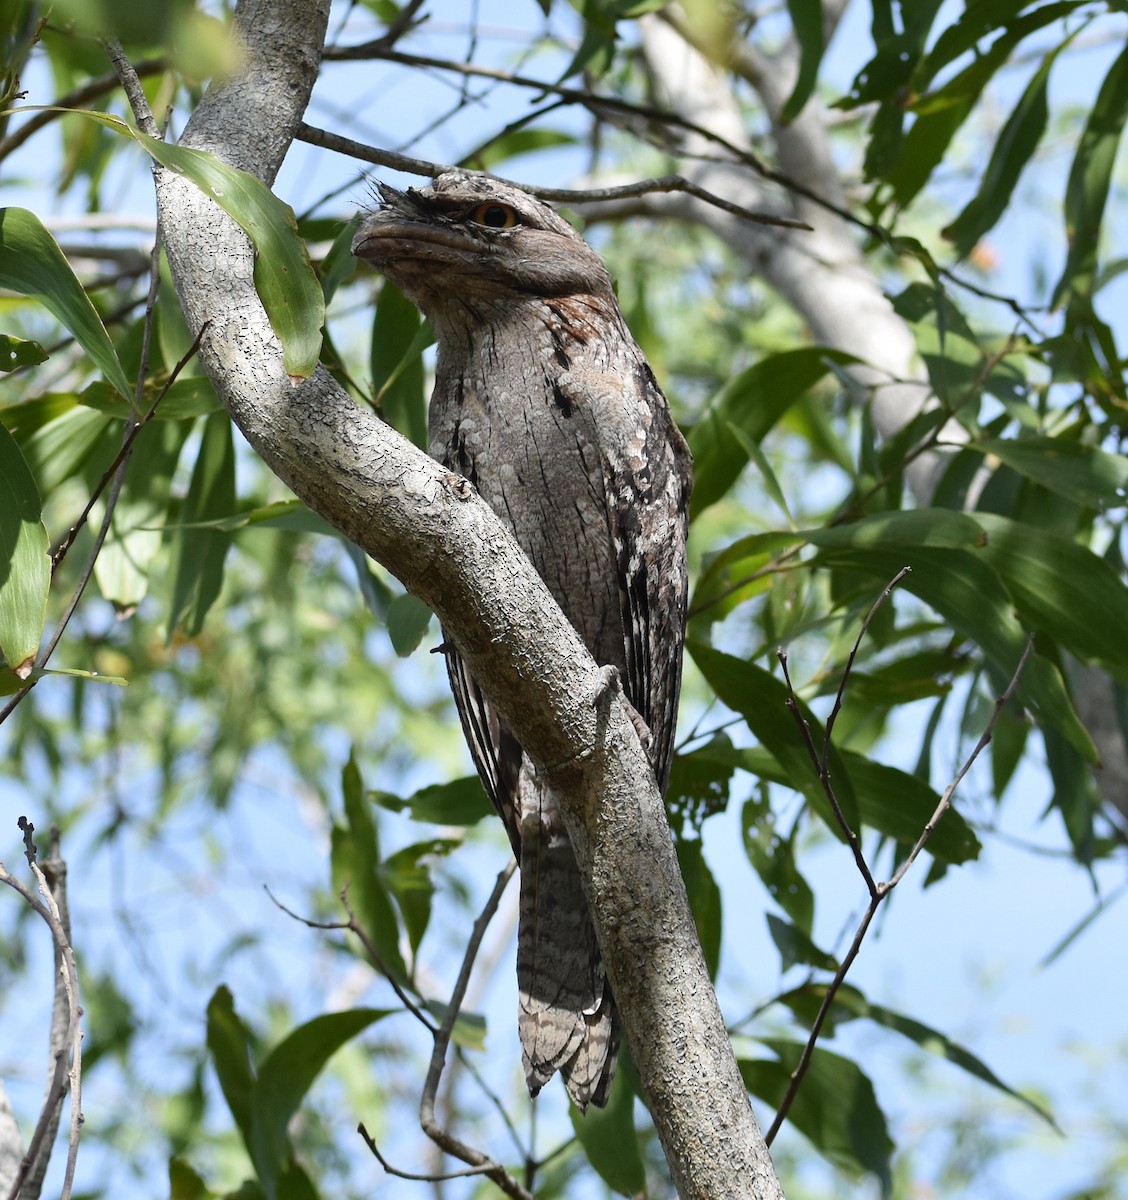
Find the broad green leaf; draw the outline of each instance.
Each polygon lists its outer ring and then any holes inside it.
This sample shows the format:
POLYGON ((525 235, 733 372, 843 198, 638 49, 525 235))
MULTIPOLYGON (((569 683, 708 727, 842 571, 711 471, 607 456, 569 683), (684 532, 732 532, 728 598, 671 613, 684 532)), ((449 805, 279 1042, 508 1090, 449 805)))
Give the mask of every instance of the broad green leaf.
POLYGON ((376 305, 371 346, 371 368, 376 406, 385 420, 420 448, 427 449, 427 424, 422 351, 435 340, 429 323, 423 321, 418 309, 390 281, 385 281, 376 305))
POLYGON ((1128 683, 1128 646, 1123 639, 1109 636, 1111 630, 1128 629, 1128 588, 1107 561, 1080 544, 1047 530, 986 513, 976 515, 989 537, 981 552, 985 560, 998 572, 1016 602, 1023 618, 1036 628, 1047 633, 1084 661, 1101 664, 1128 683))
MULTIPOLYGON (((874 708, 891 708, 925 698, 944 695, 950 691, 952 678, 968 669, 966 655, 961 656, 952 646, 941 649, 925 649, 867 670, 855 668, 851 671, 848 692, 850 702, 874 708)), ((824 691, 836 691, 839 683, 836 679, 828 678, 824 691)))
POLYGON ((835 972, 839 965, 834 957, 819 948, 805 931, 771 913, 767 913, 766 918, 770 935, 781 955, 781 970, 786 971, 796 965, 810 966, 823 971, 835 972))
POLYGON ((698 831, 707 818, 725 809, 729 796, 729 785, 737 764, 735 751, 729 738, 720 732, 706 744, 686 753, 680 753, 674 758, 666 794, 666 804, 672 815, 671 825, 679 831, 684 824, 698 831))
MULTIPOLYGON (((223 408, 209 380, 204 376, 179 378, 166 389, 161 388, 160 401, 151 420, 158 422, 182 422, 219 411, 223 408)), ((122 401, 109 386, 100 381, 87 386, 77 398, 81 405, 115 416, 124 422, 132 413, 132 406, 122 401)), ((146 387, 141 400, 141 409, 147 413, 159 396, 157 389, 151 384, 146 387)))
POLYGON ((794 88, 781 112, 781 120, 786 123, 793 121, 800 113, 813 92, 816 83, 824 49, 822 0, 788 0, 788 8, 800 52, 799 69, 794 88))
POLYGON ((29 674, 38 649, 46 617, 46 608, 51 582, 51 566, 48 536, 42 518, 41 500, 33 477, 15 440, 5 427, 0 426, 0 656, 15 675, 24 678, 29 674))
POLYGON ((215 1196, 207 1187, 203 1180, 186 1161, 175 1156, 169 1159, 169 1200, 215 1200, 215 1196))
POLYGON ((694 590, 689 608, 690 620, 703 615, 709 623, 723 619, 735 607, 767 589, 771 581, 771 563, 785 550, 802 541, 802 534, 772 531, 741 538, 713 558, 706 560, 694 590))
POLYGON ((629 1073, 621 1065, 613 1081, 607 1106, 603 1110, 592 1106, 583 1114, 573 1105, 569 1105, 569 1114, 576 1137, 583 1148, 589 1163, 611 1190, 622 1195, 634 1197, 645 1194, 646 1177, 634 1122, 634 1094, 629 1081, 629 1073))
POLYGON ((722 900, 720 890, 703 856, 700 840, 679 839, 676 844, 678 859, 703 953, 711 978, 715 978, 719 964, 722 930, 722 900))
POLYGON ((351 251, 352 241, 356 230, 362 218, 362 214, 358 214, 343 224, 334 237, 330 249, 322 262, 320 275, 325 304, 329 303, 340 286, 353 278, 359 262, 351 251))
POLYGON ((377 967, 402 981, 409 976, 399 948, 399 924, 389 892, 383 881, 377 829, 354 757, 351 754, 342 774, 345 825, 334 824, 331 834, 331 858, 334 889, 339 893, 347 890, 350 905, 371 942, 379 959, 377 967))
POLYGON ((950 225, 941 234, 953 243, 958 259, 966 257, 986 232, 993 228, 1006 210, 1019 177, 1041 140, 1048 118, 1047 92, 1049 75, 1058 53, 1071 42, 1070 36, 1049 52, 1027 85, 995 141, 977 193, 950 225))
MULTIPOLYGON (((29 418, 15 433, 25 459, 37 482, 41 495, 46 499, 61 485, 79 476, 85 468, 95 472, 111 464, 121 444, 121 423, 78 404, 74 396, 41 397, 46 403, 28 402, 17 409, 39 410, 37 415, 49 418, 37 425, 31 412, 22 414, 29 418)), ((5 424, 9 415, 18 416, 14 410, 4 410, 5 424)))
POLYGON ((262 1062, 251 1096, 251 1136, 248 1146, 268 1200, 279 1194, 278 1184, 292 1157, 288 1125, 317 1076, 334 1053, 376 1021, 400 1011, 396 1009, 354 1009, 319 1016, 292 1031, 262 1062))
POLYGON ((47 361, 49 354, 38 342, 7 335, 0 335, 0 372, 6 373, 21 367, 27 367, 37 365, 47 361))
MULTIPOLYGON (((1003 584, 992 551, 985 520, 945 510, 922 510, 903 513, 886 513, 848 525, 812 531, 805 536, 821 549, 814 562, 828 567, 863 572, 885 583, 906 565, 912 569, 900 586, 918 596, 985 651, 1004 681, 1011 677, 1022 655, 1028 635, 1014 615, 1014 598, 1003 584), (961 542, 974 548, 958 549, 961 542)), ((1042 720, 1060 730, 1081 753, 1095 762, 1095 749, 1072 704, 1057 666, 1036 652, 1028 660, 1018 687, 1018 696, 1038 712, 1042 720)))
POLYGON ((100 318, 55 240, 33 213, 21 208, 0 209, 0 286, 35 299, 50 311, 73 336, 110 383, 127 399, 132 398, 133 390, 126 378, 120 361, 100 318))
POLYGON ((436 838, 426 842, 412 844, 394 853, 381 864, 381 876, 393 895, 401 913, 412 954, 416 953, 430 920, 432 899, 435 889, 427 860, 443 857, 462 844, 457 840, 436 838))
MULTIPOLYGON (((941 1032, 914 1019, 878 1004, 871 1003, 860 991, 846 983, 836 993, 832 1008, 838 1023, 850 1019, 867 1019, 908 1039, 925 1051, 943 1058, 974 1077, 1024 1104, 1053 1126, 1053 1119, 1046 1109, 1004 1083, 982 1060, 941 1032)), ((811 982, 779 998, 791 1010, 802 1025, 811 1025, 826 995, 826 985, 811 982)))
MULTIPOLYGON (((800 871, 796 860, 794 835, 784 838, 778 834, 775 817, 767 800, 753 797, 743 806, 741 819, 744 849, 752 866, 774 900, 799 928, 809 936, 813 924, 815 901, 810 886, 800 871)), ((760 778, 769 777, 766 771, 760 778)), ((774 764, 767 764, 769 771, 774 764)))
MULTIPOLYGON (((872 1083, 856 1064, 817 1046, 787 1118, 825 1158, 849 1173, 872 1172, 881 1182, 886 1195, 890 1186, 890 1159, 893 1148, 884 1115, 876 1101, 872 1083)), ((778 1058, 777 1062, 739 1058, 738 1064, 747 1089, 775 1107, 783 1101, 792 1073, 799 1063, 803 1048, 799 1043, 780 1039, 760 1039, 778 1058)))
POLYGON ((401 657, 408 657, 418 648, 429 627, 433 615, 431 609, 421 600, 409 593, 405 593, 396 597, 389 605, 386 616, 387 631, 396 654, 401 657))
POLYGON ((138 434, 114 512, 110 532, 95 562, 95 574, 101 594, 119 610, 130 610, 140 603, 148 591, 150 567, 161 548, 173 473, 189 428, 186 424, 160 423, 153 421, 138 434))
POLYGON ((829 373, 831 363, 846 365, 858 362, 852 355, 820 347, 806 347, 769 356, 741 373, 717 394, 691 432, 689 443, 694 456, 695 486, 691 501, 694 516, 724 496, 734 483, 748 461, 744 448, 733 438, 733 425, 754 442, 759 442, 789 407, 829 373))
POLYGON ((185 636, 194 637, 200 632, 206 614, 218 596, 222 585, 225 559, 232 540, 230 534, 219 529, 206 527, 207 522, 231 515, 235 506, 235 459, 230 420, 224 411, 207 418, 194 470, 180 514, 173 552, 173 584, 168 623, 169 638, 183 620, 185 636))
POLYGON ((1053 304, 1057 307, 1091 296, 1097 271, 1099 236, 1121 134, 1128 111, 1128 47, 1124 48, 1113 63, 1103 81, 1078 145, 1067 184, 1064 203, 1066 234, 1069 247, 1065 267, 1055 290, 1053 304))
POLYGON ((247 1147, 252 1146, 252 1100, 255 1082, 252 1061, 250 1034, 236 1012, 232 994, 226 986, 220 985, 213 994, 207 1006, 207 1043, 225 1100, 247 1147))
POLYGON ((1076 504, 1089 508, 1104 509, 1124 506, 1128 499, 1128 458, 1079 442, 1059 437, 1035 437, 1012 439, 989 439, 970 443, 972 449, 997 458, 1018 473, 1076 504))
POLYGON ((474 824, 495 811, 477 775, 460 778, 445 784, 430 785, 421 789, 406 799, 380 792, 372 794, 375 801, 382 806, 396 812, 409 811, 414 820, 449 826, 468 826, 474 824))
MULTIPOLYGON (((896 768, 872 761, 863 755, 844 750, 842 754, 848 766, 863 821, 868 826, 904 845, 914 844, 940 803, 940 796, 922 780, 896 768)), ((924 847, 936 860, 947 863, 960 863, 978 858, 981 846, 975 833, 956 809, 950 806, 924 847)), ((847 703, 851 699, 847 684, 847 703)))
POLYGON ((229 165, 208 152, 168 144, 141 132, 119 118, 90 110, 73 110, 137 141, 158 164, 191 180, 241 226, 256 247, 254 282, 275 333, 282 344, 286 372, 296 381, 310 376, 318 364, 326 306, 322 288, 310 261, 307 248, 299 236, 294 211, 254 175, 229 165))
MULTIPOLYGON (((699 642, 689 642, 687 649, 721 701, 744 718, 750 730, 786 771, 791 787, 803 795, 839 840, 845 837, 835 817, 829 800, 819 782, 817 771, 798 725, 787 705, 787 689, 783 682, 756 665, 720 652, 699 642)), ((858 828, 858 809, 850 777, 842 757, 832 743, 828 758, 831 780, 840 806, 852 828, 858 828)), ((816 749, 822 751, 823 727, 801 702, 799 711, 809 724, 816 749)))

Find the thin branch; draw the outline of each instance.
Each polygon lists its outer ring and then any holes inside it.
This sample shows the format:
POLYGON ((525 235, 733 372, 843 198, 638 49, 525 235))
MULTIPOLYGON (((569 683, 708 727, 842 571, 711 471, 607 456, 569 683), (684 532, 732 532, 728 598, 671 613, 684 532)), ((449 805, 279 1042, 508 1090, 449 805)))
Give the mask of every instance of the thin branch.
POLYGON ((803 714, 789 672, 787 651, 780 647, 776 653, 783 672, 787 689, 786 705, 795 720, 817 773, 820 785, 831 805, 834 816, 850 847, 857 867, 865 882, 871 896, 876 895, 877 886, 866 863, 858 835, 845 816, 831 781, 828 762, 824 760, 827 748, 825 733, 822 751, 816 746, 810 725, 803 714))
POLYGON ((759 212, 734 203, 712 193, 680 175, 668 175, 612 187, 576 189, 551 188, 508 179, 485 172, 414 158, 395 151, 376 148, 302 122, 296 133, 296 139, 390 169, 433 178, 446 171, 456 169, 497 179, 503 183, 511 184, 548 201, 591 203, 643 196, 654 193, 682 192, 742 219, 759 224, 810 231, 811 225, 793 218, 759 212))
MULTIPOLYGON (((787 1089, 765 1139, 770 1146, 789 1111, 808 1068, 820 1033, 836 996, 860 950, 871 923, 881 904, 901 881, 931 837, 940 820, 951 805, 952 796, 978 757, 990 742, 1002 712, 1017 690, 1020 679, 1033 648, 1033 634, 1028 639, 1014 672, 1006 688, 996 699, 992 713, 980 738, 945 790, 939 803, 901 867, 885 882, 874 884, 867 866, 863 872, 870 890, 870 900, 847 952, 827 988, 799 1061, 791 1075, 787 1089)), ((887 588, 871 610, 867 620, 867 625, 892 588, 904 576, 903 571, 887 588)), ((819 765, 808 730, 807 743, 815 765, 819 765)), ((837 803, 830 794, 828 778, 823 787, 838 812, 837 803)), ((854 657, 852 653, 847 668, 847 674, 854 657)))
POLYGON ((499 874, 493 890, 473 926, 464 957, 442 1024, 434 1033, 434 1046, 420 1102, 420 1124, 426 1134, 439 1148, 466 1163, 469 1169, 449 1174, 414 1174, 392 1167, 380 1152, 362 1123, 357 1130, 385 1170, 397 1177, 434 1182, 470 1175, 484 1175, 515 1200, 533 1200, 531 1193, 521 1186, 501 1165, 485 1154, 461 1141, 439 1124, 434 1111, 435 1099, 454 1025, 460 1010, 472 968, 488 924, 495 914, 502 895, 516 868, 516 862, 511 860, 499 874))
POLYGON ((348 884, 341 890, 340 900, 348 916, 348 921, 322 921, 303 916, 286 906, 273 894, 268 886, 264 885, 264 890, 276 907, 288 916, 309 928, 327 931, 341 930, 353 933, 361 942, 372 963, 389 984, 406 1010, 425 1026, 433 1037, 438 1028, 428 1014, 421 1009, 407 993, 384 962, 367 932, 359 922, 348 898, 348 884))
MULTIPOLYGON (((119 78, 116 72, 110 72, 91 80, 54 101, 50 107, 39 109, 17 129, 0 141, 0 162, 37 132, 51 122, 67 114, 65 110, 78 109, 119 86, 119 78)), ((169 64, 166 58, 154 58, 140 61, 132 67, 137 76, 151 76, 167 69, 169 64)), ((16 108, 14 116, 22 110, 16 108)))
MULTIPOLYGON (((31 839, 35 826, 21 816, 20 825, 24 833, 25 849, 41 901, 0 863, 0 881, 15 890, 50 927, 55 948, 56 978, 54 1008, 66 1015, 65 1030, 53 1047, 54 1067, 46 1096, 34 1131, 7 1200, 35 1200, 41 1188, 62 1105, 68 1091, 71 1095, 71 1115, 67 1163, 59 1200, 71 1198, 82 1121, 81 1102, 81 1045, 82 1037, 78 974, 69 935, 65 893, 65 864, 57 852, 57 833, 53 833, 52 855, 42 869, 35 859, 35 849, 31 839)), ((56 1041, 56 1021, 52 1020, 52 1043, 56 1041)))
POLYGON ((114 68, 115 74, 124 91, 140 130, 147 135, 158 138, 162 136, 140 82, 138 70, 125 53, 120 42, 113 39, 108 39, 103 42, 103 47, 114 68))

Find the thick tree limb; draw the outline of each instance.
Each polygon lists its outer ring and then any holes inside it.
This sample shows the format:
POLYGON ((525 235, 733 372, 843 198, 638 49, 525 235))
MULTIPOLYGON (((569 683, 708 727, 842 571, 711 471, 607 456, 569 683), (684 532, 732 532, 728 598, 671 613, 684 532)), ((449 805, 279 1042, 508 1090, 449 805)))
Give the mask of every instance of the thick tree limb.
MULTIPOLYGON (((743 1086, 701 954, 657 788, 633 724, 521 551, 465 481, 431 461, 368 412, 360 410, 323 370, 295 389, 253 286, 251 248, 242 232, 189 182, 158 170, 157 196, 167 252, 189 327, 210 323, 200 345, 200 360, 249 442, 293 490, 433 607, 474 675, 534 759, 558 788, 631 1049, 677 1186, 682 1197, 777 1197, 781 1194, 743 1086)), ((241 73, 210 86, 182 140, 272 181, 304 110, 315 75, 328 12, 324 0, 242 0, 235 23, 247 49, 241 73)))

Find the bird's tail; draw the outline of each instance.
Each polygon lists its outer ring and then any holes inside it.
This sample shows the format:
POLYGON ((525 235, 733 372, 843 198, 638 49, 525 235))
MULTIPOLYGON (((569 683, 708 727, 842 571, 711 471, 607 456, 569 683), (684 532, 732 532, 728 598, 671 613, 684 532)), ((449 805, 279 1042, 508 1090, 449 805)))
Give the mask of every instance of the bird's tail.
POLYGON ((618 1019, 593 929, 571 845, 557 814, 554 819, 542 809, 538 814, 523 812, 520 837, 521 872, 517 964, 519 993, 519 1031, 529 1093, 535 1096, 556 1071, 560 1071, 569 1095, 582 1112, 591 1103, 601 1107, 606 1105, 617 1059, 618 1019))

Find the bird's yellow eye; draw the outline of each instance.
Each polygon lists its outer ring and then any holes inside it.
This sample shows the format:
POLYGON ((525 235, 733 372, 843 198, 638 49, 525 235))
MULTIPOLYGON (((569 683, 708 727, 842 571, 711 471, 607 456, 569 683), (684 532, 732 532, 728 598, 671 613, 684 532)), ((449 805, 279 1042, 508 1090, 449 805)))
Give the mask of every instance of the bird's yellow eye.
POLYGON ((510 229, 519 223, 515 210, 508 205, 495 202, 487 202, 476 207, 471 213, 469 219, 473 222, 494 229, 510 229))

